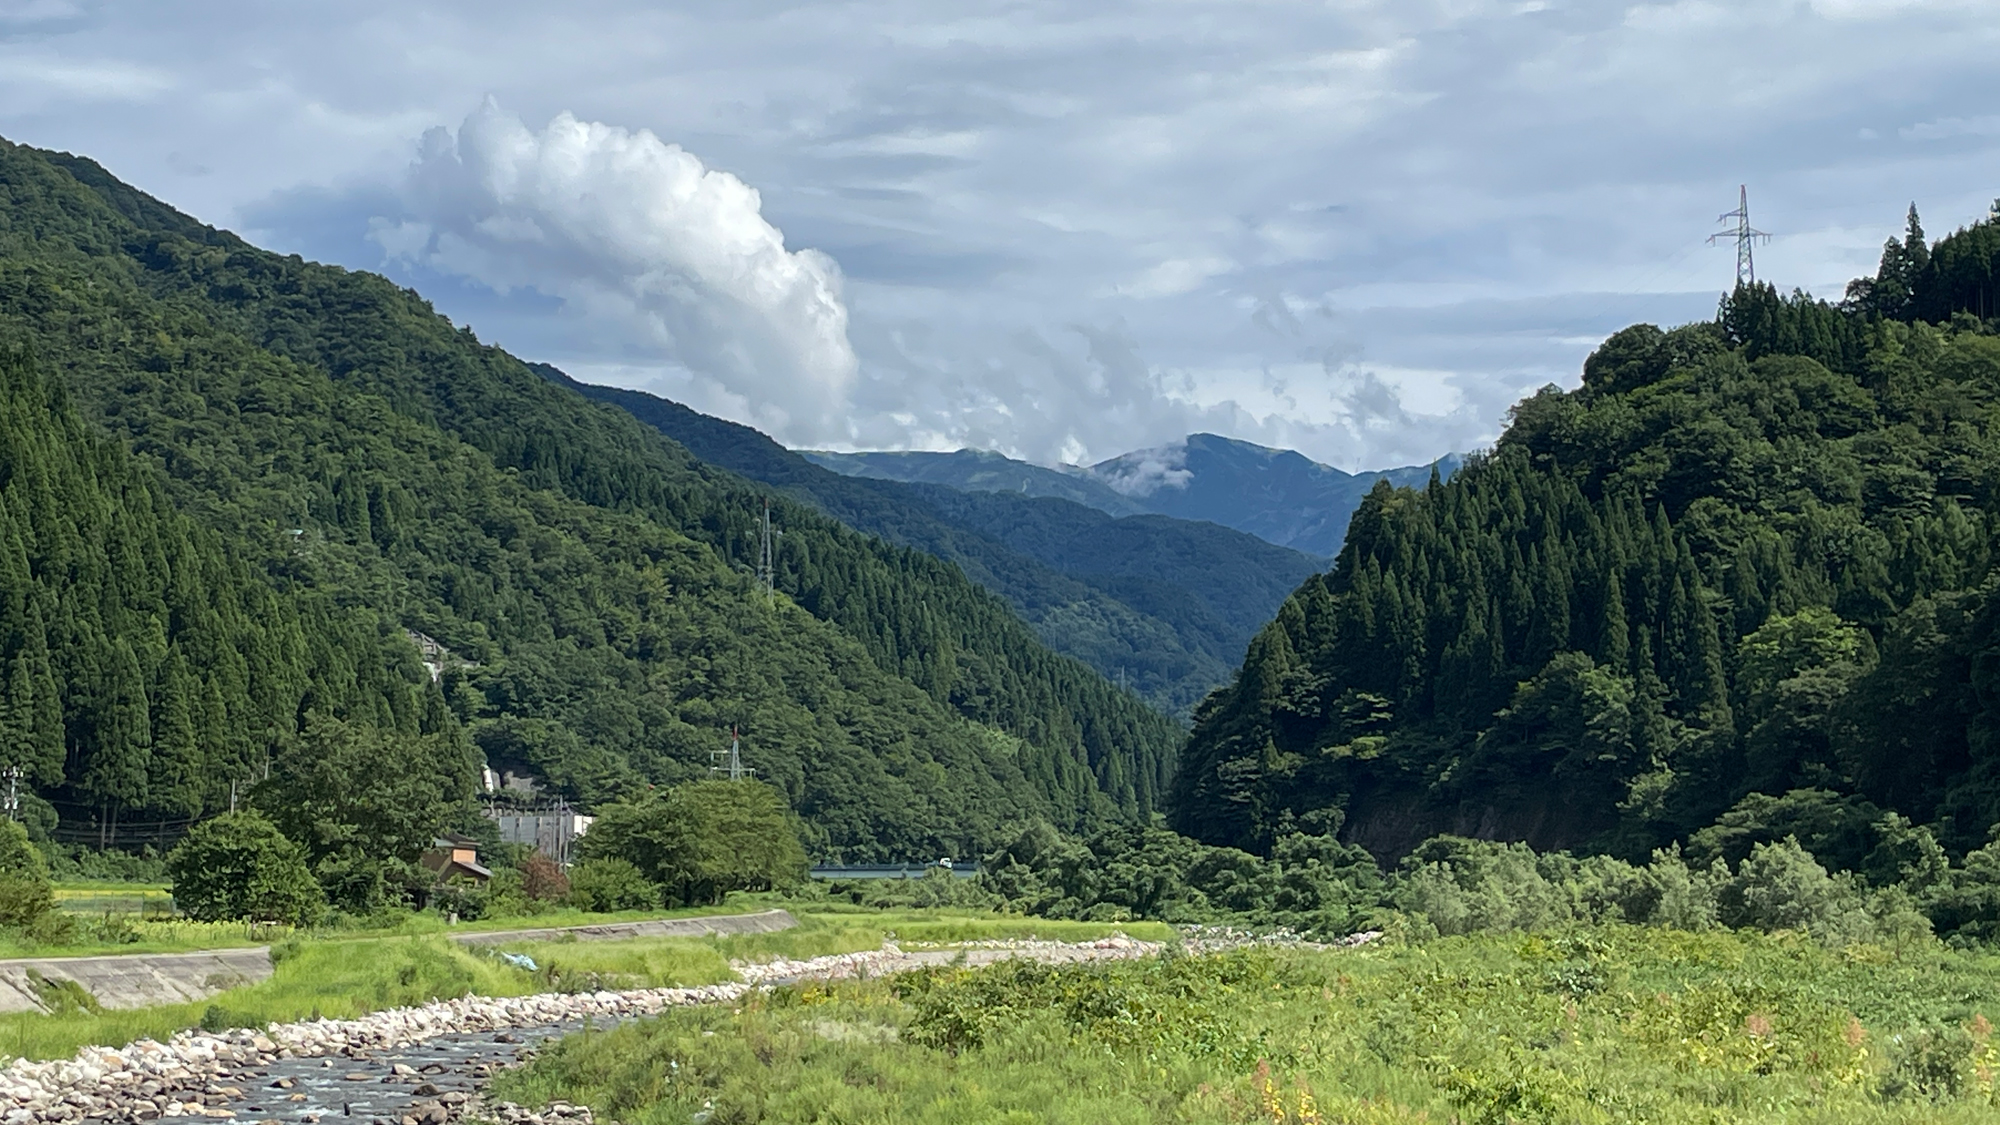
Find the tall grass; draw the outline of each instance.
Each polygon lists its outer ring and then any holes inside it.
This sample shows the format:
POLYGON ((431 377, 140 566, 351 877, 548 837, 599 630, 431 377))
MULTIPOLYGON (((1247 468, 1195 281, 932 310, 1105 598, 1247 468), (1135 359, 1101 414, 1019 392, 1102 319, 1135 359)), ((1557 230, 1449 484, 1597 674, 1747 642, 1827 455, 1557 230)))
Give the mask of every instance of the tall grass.
POLYGON ((1994 1121, 2000 1108, 1999 959, 1923 943, 1830 951, 1798 937, 1611 927, 1538 935, 1482 935, 1401 947, 1318 953, 1252 953, 1053 969, 1025 965, 776 990, 731 1007, 681 1011, 557 1047, 496 1091, 519 1101, 567 1097, 634 1125, 713 1121, 889 1123, 1034 1122, 1444 1123, 1741 1123, 1994 1121))

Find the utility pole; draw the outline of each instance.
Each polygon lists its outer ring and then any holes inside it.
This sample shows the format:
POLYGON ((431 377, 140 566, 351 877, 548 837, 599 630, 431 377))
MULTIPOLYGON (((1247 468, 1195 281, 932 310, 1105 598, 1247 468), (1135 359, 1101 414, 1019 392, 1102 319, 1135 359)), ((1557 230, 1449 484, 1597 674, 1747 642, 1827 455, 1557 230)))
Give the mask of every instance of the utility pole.
POLYGON ((771 504, 767 498, 763 503, 761 530, 761 547, 759 567, 757 573, 758 581, 764 586, 767 596, 767 604, 774 604, 775 590, 775 577, 773 543, 773 534, 771 524, 771 504))
POLYGON ((1725 229, 1709 236, 1707 242, 1713 246, 1723 240, 1734 240, 1737 250, 1736 285, 1740 287, 1756 284, 1753 250, 1755 240, 1761 238, 1768 244, 1770 234, 1751 228, 1747 198, 1747 185, 1739 185, 1739 205, 1737 209, 1718 216, 1719 223, 1735 220, 1734 229, 1725 229))
POLYGON ((736 727, 732 725, 731 742, 727 751, 711 751, 711 760, 713 764, 719 757, 725 760, 723 765, 712 764, 710 768, 711 777, 725 777, 730 781, 740 781, 755 775, 756 771, 743 765, 740 754, 740 738, 736 727))

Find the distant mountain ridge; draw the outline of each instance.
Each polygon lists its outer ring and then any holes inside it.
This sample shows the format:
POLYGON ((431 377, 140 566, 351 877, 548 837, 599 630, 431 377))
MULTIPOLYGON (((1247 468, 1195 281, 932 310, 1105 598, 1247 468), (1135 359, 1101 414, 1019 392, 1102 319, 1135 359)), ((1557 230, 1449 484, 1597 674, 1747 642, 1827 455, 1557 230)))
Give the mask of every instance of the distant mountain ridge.
POLYGON ((1117 516, 1145 513, 1219 524, 1307 554, 1330 558, 1339 551, 1350 516, 1379 479, 1400 487, 1422 487, 1433 470, 1448 478, 1463 460, 1455 453, 1430 464, 1351 474, 1296 453, 1200 432, 1171 445, 1136 451, 1089 466, 1044 467, 986 451, 964 450, 949 453, 800 451, 807 460, 847 475, 884 480, 938 484, 969 492, 1003 492, 1063 498, 1117 516))
MULTIPOLYGON (((1325 567, 1325 560, 1226 527, 1156 515, 1111 513, 1061 495, 1021 494, 1019 487, 964 490, 924 480, 902 481, 829 471, 752 429, 640 391, 582 384, 547 364, 533 364, 542 377, 602 403, 617 406, 679 443, 705 462, 778 488, 850 527, 955 563, 972 580, 1006 599, 1051 648, 1089 664, 1168 714, 1185 718, 1210 691, 1226 682, 1256 632, 1299 584, 1325 567)), ((982 463, 1006 485, 1016 463, 993 454, 945 455, 945 480, 976 477, 982 463)), ((1075 494, 1116 493, 1089 477, 1077 477, 1075 494)), ((1034 474, 1063 475, 1029 465, 1034 474)))
POLYGON ((952 452, 874 452, 844 453, 808 450, 798 451, 805 459, 846 476, 911 483, 935 484, 969 492, 1008 492, 1030 497, 1053 497, 1085 505, 1115 517, 1153 513, 1153 509, 1092 476, 1087 468, 1072 466, 1050 468, 1014 459, 992 451, 964 449, 952 452))

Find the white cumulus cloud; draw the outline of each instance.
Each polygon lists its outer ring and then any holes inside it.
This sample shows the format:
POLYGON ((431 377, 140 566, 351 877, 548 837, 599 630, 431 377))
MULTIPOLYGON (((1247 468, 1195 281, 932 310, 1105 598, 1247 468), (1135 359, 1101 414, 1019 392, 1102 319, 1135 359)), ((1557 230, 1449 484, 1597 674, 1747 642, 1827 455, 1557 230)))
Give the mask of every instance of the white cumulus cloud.
POLYGON ((839 439, 847 396, 857 372, 839 269, 830 257, 811 249, 787 250, 782 232, 763 217, 759 193, 734 175, 706 167, 698 157, 652 134, 559 115, 538 133, 489 99, 453 133, 440 127, 427 132, 403 188, 407 214, 376 219, 372 236, 388 255, 508 293, 524 289, 559 299, 581 333, 608 337, 635 362, 672 365, 686 373, 682 398, 745 404, 755 423, 791 441, 839 439))

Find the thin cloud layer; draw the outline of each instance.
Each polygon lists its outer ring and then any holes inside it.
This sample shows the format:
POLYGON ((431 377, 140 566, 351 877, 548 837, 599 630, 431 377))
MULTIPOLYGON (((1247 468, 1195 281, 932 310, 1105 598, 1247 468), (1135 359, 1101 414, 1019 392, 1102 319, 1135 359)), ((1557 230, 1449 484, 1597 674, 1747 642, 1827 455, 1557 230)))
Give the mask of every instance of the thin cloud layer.
POLYGON ((1914 198, 1934 235, 1981 216, 2000 189, 2000 20, 1965 0, 1543 0, 1468 4, 1399 0, 1097 0, 876 0, 655 5, 629 0, 451 5, 419 0, 314 7, 227 0, 0 0, 0 135, 91 155, 161 197, 283 249, 391 273, 491 340, 589 378, 646 387, 769 429, 783 440, 851 447, 984 447, 1041 460, 1095 461, 1204 430, 1295 449, 1350 470, 1416 462, 1491 440, 1519 395, 1547 382, 1573 383, 1589 347, 1625 323, 1705 317, 1733 275, 1730 251, 1701 242, 1747 182, 1757 225, 1778 235, 1757 257, 1766 279, 1829 294, 1872 263, 1914 198), (680 163, 755 190, 749 276, 784 280, 767 293, 662 232, 723 229, 692 214, 661 221, 647 202, 680 163), (476 159, 523 178, 493 186, 468 170, 465 124, 452 135, 452 162, 416 146, 426 130, 459 122, 490 95, 517 117, 476 159), (409 172, 413 156, 448 182, 435 192, 409 172))

